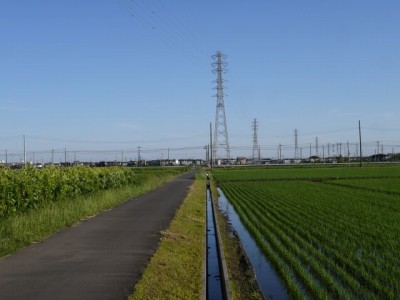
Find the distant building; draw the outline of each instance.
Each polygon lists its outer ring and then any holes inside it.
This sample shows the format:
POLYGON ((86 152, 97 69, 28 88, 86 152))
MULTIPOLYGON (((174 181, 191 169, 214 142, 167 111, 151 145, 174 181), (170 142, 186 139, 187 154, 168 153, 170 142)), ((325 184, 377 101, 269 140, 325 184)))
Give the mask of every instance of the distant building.
POLYGON ((238 156, 236 159, 236 164, 241 165, 245 165, 247 162, 247 158, 243 156, 238 156))

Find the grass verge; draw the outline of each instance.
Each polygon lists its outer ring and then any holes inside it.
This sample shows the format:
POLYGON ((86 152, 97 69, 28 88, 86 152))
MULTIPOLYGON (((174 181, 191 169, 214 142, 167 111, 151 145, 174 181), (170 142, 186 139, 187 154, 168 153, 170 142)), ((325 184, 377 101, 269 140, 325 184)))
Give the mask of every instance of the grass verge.
POLYGON ((190 190, 188 195, 179 209, 174 219, 166 231, 162 232, 162 238, 159 247, 150 262, 139 281, 134 288, 134 292, 129 298, 130 300, 139 299, 200 299, 202 291, 202 276, 204 256, 205 224, 205 179, 203 174, 198 174, 196 179, 190 190))
POLYGON ((10 254, 28 245, 42 240, 54 233, 72 225, 78 221, 89 217, 111 208, 116 205, 125 201, 130 198, 140 195, 160 186, 176 175, 166 173, 165 175, 157 174, 157 176, 147 176, 140 184, 132 186, 127 186, 117 190, 109 190, 97 192, 90 196, 75 198, 77 199, 54 202, 27 213, 13 216, 4 220, 0 220, 0 257, 10 254))
MULTIPOLYGON (((169 228, 162 233, 163 237, 157 250, 128 300, 157 299, 201 299, 203 286, 202 276, 204 259, 206 205, 205 204, 205 179, 203 174, 199 173, 187 197, 177 213, 169 228)), ((219 218, 220 230, 222 237, 225 257, 227 265, 231 290, 233 299, 263 299, 257 286, 255 277, 237 237, 232 235, 232 230, 225 217, 218 212, 217 217, 219 218)), ((213 197, 217 200, 217 191, 213 187, 213 197)))

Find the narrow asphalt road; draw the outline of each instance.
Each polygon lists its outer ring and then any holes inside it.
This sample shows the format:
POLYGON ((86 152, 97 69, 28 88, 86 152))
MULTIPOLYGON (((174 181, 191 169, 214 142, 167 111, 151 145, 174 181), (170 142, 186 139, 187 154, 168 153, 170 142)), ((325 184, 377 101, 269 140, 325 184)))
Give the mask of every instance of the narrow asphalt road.
POLYGON ((38 299, 42 300, 69 299, 125 299, 132 291, 133 286, 138 280, 149 260, 155 251, 160 239, 160 231, 166 229, 186 195, 194 179, 194 172, 183 175, 160 188, 140 197, 128 201, 111 210, 100 214, 54 235, 42 242, 28 247, 0 260, 0 299, 38 299))

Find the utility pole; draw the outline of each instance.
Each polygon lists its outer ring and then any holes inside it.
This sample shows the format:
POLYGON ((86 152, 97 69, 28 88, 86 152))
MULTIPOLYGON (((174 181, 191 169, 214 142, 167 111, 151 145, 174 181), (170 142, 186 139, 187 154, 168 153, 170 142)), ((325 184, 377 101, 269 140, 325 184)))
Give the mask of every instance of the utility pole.
POLYGON ((65 147, 64 152, 64 161, 66 167, 67 159, 67 151, 65 147))
POLYGON ((347 149, 348 163, 350 166, 350 154, 349 143, 347 140, 347 149))
MULTIPOLYGON (((225 155, 226 159, 230 160, 230 150, 226 118, 224 100, 224 86, 223 73, 227 73, 227 64, 225 61, 226 55, 221 52, 222 51, 217 51, 217 53, 211 57, 215 61, 212 63, 213 69, 213 73, 217 75, 216 84, 217 82, 217 94, 214 96, 217 98, 215 123, 213 152, 214 159, 217 159, 218 151, 221 150, 225 150, 225 155)), ((220 157, 223 158, 221 153, 220 157)))
POLYGON ((319 156, 318 141, 318 137, 315 138, 316 150, 316 156, 318 157, 319 156))
POLYGON ((323 163, 325 163, 325 156, 324 149, 324 145, 322 145, 323 155, 323 163))
POLYGON ((362 167, 362 143, 361 132, 361 128, 360 119, 359 122, 359 145, 360 149, 359 147, 360 152, 359 150, 360 154, 360 167, 362 167))
POLYGON ((137 166, 139 167, 141 159, 141 153, 140 155, 141 148, 142 147, 138 146, 138 161, 137 166))
POLYGON ((23 137, 23 149, 24 155, 23 153, 24 157, 24 167, 26 167, 26 139, 24 134, 23 137))
POLYGON ((278 155, 278 160, 281 160, 281 150, 282 146, 283 145, 279 144, 278 149, 278 153, 277 157, 278 155))
POLYGON ((328 159, 330 156, 330 143, 328 143, 328 159))
POLYGON ((209 145, 205 145, 204 148, 206 150, 205 157, 205 162, 207 166, 209 159, 209 145))
POLYGON ((213 169, 213 148, 212 144, 213 146, 212 139, 212 124, 210 121, 210 129, 209 127, 210 135, 210 153, 211 157, 210 162, 211 169, 213 169))
POLYGON ((377 153, 376 160, 377 161, 378 161, 378 157, 380 153, 379 152, 379 141, 375 142, 377 143, 377 150, 376 155, 377 153))
POLYGON ((277 158, 278 162, 280 158, 279 155, 279 149, 280 145, 278 145, 277 152, 277 158))

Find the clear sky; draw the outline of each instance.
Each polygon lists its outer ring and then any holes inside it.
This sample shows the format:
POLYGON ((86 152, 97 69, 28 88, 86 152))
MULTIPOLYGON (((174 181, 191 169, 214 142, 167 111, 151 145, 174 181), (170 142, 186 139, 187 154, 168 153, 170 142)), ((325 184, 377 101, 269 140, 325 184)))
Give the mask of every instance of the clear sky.
MULTIPOLYGON (((209 123, 215 121, 216 94, 211 56, 219 49, 227 55, 228 71, 224 76, 226 83, 225 107, 232 155, 251 155, 252 141, 252 122, 255 117, 259 123, 258 139, 264 156, 276 156, 278 144, 283 144, 290 157, 294 143, 294 129, 298 130, 299 146, 306 148, 318 138, 320 146, 329 143, 356 143, 358 139, 358 120, 361 120, 364 141, 369 143, 369 152, 373 154, 379 142, 385 153, 400 150, 400 1, 340 0, 317 1, 259 0, 254 1, 112 0, 41 0, 33 1, 2 1, 0 8, 0 159, 4 161, 4 151, 17 152, 22 150, 22 136, 26 134, 27 150, 38 152, 51 149, 88 150, 137 149, 198 148, 209 143, 209 123)), ((148 157, 166 158, 165 150, 148 153, 148 157)), ((174 156, 197 156, 195 149, 174 156)))

